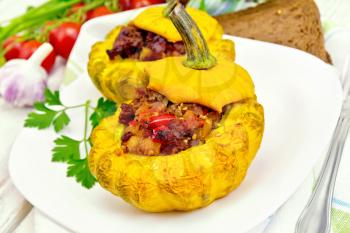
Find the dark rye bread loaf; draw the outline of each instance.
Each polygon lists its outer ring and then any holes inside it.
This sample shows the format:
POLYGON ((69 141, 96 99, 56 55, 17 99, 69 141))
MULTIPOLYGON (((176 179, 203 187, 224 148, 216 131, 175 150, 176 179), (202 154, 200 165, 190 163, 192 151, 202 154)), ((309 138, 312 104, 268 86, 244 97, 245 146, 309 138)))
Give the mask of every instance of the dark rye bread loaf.
POLYGON ((313 0, 271 0, 254 8, 251 8, 234 13, 218 16, 216 18, 224 28, 225 33, 232 35, 270 42, 284 45, 306 51, 320 58, 326 62, 331 63, 330 58, 325 49, 324 44, 324 39, 320 19, 320 14, 318 8, 313 0))

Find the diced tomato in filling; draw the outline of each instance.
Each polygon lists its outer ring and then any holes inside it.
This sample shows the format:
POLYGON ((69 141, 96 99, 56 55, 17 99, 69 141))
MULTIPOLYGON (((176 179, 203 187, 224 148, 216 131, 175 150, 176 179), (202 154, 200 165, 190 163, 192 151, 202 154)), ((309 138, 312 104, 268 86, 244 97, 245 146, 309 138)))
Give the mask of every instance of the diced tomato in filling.
POLYGON ((169 122, 175 119, 176 119, 175 115, 171 114, 161 114, 163 115, 158 115, 150 117, 149 122, 150 122, 149 125, 152 129, 160 128, 159 127, 168 125, 169 122))
POLYGON ((144 89, 139 89, 136 99, 129 104, 122 104, 119 119, 119 123, 124 124, 126 127, 121 139, 124 152, 146 155, 173 154, 187 149, 191 147, 205 143, 205 139, 209 134, 217 125, 221 119, 221 114, 203 106, 196 104, 185 104, 187 103, 176 104, 171 102, 165 97, 153 91, 144 89))
POLYGON ((119 56, 125 59, 127 58, 140 60, 145 61, 152 61, 161 59, 165 57, 172 56, 176 56, 185 55, 185 50, 183 42, 174 42, 176 43, 169 42, 163 37, 148 31, 142 30, 134 26, 129 25, 122 28, 118 36, 115 41, 112 49, 106 51, 110 59, 112 60, 116 57, 119 56))

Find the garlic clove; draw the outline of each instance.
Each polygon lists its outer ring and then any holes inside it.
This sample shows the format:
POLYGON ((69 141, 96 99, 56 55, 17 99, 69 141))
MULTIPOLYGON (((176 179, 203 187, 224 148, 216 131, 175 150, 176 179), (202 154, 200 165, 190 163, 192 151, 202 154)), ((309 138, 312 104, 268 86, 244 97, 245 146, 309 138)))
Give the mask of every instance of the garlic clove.
POLYGON ((47 74, 45 70, 40 66, 41 63, 53 49, 51 45, 45 42, 31 57, 29 60, 19 59, 12 60, 6 63, 0 70, 0 94, 4 99, 7 102, 12 105, 19 107, 33 106, 35 102, 42 101, 44 100, 44 92, 47 85, 47 74))

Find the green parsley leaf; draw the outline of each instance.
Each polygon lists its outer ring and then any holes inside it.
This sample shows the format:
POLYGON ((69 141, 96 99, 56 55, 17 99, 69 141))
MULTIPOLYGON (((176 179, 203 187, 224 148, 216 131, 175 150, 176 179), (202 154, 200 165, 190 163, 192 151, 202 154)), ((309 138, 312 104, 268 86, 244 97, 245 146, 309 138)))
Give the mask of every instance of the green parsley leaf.
POLYGON ((60 99, 60 95, 58 91, 53 92, 46 88, 44 95, 45 95, 45 103, 38 102, 34 104, 35 112, 29 113, 24 125, 26 127, 34 127, 40 129, 49 128, 52 124, 56 132, 60 131, 69 124, 70 120, 65 110, 70 109, 70 107, 65 107, 62 103, 60 99), (61 110, 57 111, 51 109, 46 106, 62 106, 61 110))
POLYGON ((90 119, 92 127, 95 128, 100 122, 103 119, 114 114, 117 108, 116 103, 113 103, 115 102, 109 100, 105 100, 102 98, 101 97, 98 101, 96 108, 93 114, 92 113, 89 119, 90 119))
POLYGON ((60 98, 59 92, 57 91, 53 92, 48 89, 46 89, 44 94, 45 98, 45 102, 48 104, 53 106, 58 105, 62 105, 60 98))
POLYGON ((54 119, 53 123, 55 131, 57 132, 61 131, 64 127, 68 125, 70 121, 70 119, 66 113, 67 112, 63 111, 54 119))
POLYGON ((26 127, 32 127, 40 129, 48 128, 52 123, 57 113, 57 112, 46 107, 44 103, 37 102, 34 105, 36 112, 29 113, 24 125, 26 127))
POLYGON ((71 160, 76 160, 80 159, 80 147, 81 141, 78 141, 71 138, 63 135, 55 140, 55 146, 52 151, 53 152, 52 161, 55 162, 68 162, 71 160))
MULTIPOLYGON (((94 186, 96 180, 89 170, 87 158, 82 159, 80 151, 81 143, 86 143, 85 147, 88 151, 88 142, 91 147, 91 142, 89 137, 87 137, 88 131, 87 122, 83 122, 85 126, 84 131, 84 138, 79 141, 64 135, 61 136, 54 141, 55 145, 52 151, 52 162, 62 162, 68 164, 67 173, 67 177, 75 177, 76 181, 84 187, 89 189, 94 186)), ((93 108, 90 105, 90 101, 86 101, 85 104, 73 106, 67 106, 63 105, 60 99, 60 95, 58 91, 53 92, 49 90, 45 90, 45 103, 35 103, 34 107, 35 111, 29 114, 25 122, 25 127, 35 127, 39 129, 49 128, 52 124, 57 133, 70 123, 70 119, 67 113, 68 110, 79 107, 84 107, 86 115, 88 112, 89 108, 93 108), (58 110, 51 109, 50 106, 59 106, 58 110)), ((117 107, 114 102, 100 98, 97 103, 95 110, 90 116, 90 120, 93 127, 96 127, 102 119, 112 115, 116 112, 117 107)))
POLYGON ((93 187, 96 182, 96 180, 89 170, 87 158, 84 159, 76 160, 69 161, 68 164, 69 164, 67 172, 67 177, 75 177, 77 182, 82 184, 85 188, 89 189, 93 187))
MULTIPOLYGON (((57 132, 61 131, 64 127, 68 125, 70 121, 70 119, 64 110, 59 111, 55 111, 51 109, 50 109, 43 103, 38 102, 34 104, 35 111, 30 113, 29 113, 24 125, 26 127, 32 127, 40 129, 44 129, 50 127, 52 123, 54 126, 55 131, 57 132)), ((50 101, 54 101, 52 98, 50 101)), ((55 102, 50 102, 53 103, 55 102)))

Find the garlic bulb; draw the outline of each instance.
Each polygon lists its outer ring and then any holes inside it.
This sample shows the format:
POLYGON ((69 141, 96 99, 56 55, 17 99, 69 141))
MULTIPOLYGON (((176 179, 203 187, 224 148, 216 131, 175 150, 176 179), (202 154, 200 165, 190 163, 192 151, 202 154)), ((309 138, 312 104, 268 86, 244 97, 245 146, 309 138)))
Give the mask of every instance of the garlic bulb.
POLYGON ((0 94, 6 102, 12 105, 19 107, 33 106, 34 102, 43 101, 44 99, 44 92, 47 85, 47 74, 45 70, 40 66, 41 63, 53 49, 51 45, 47 43, 45 43, 36 50, 29 60, 19 59, 15 59, 8 62, 2 67, 0 69, 0 94))

